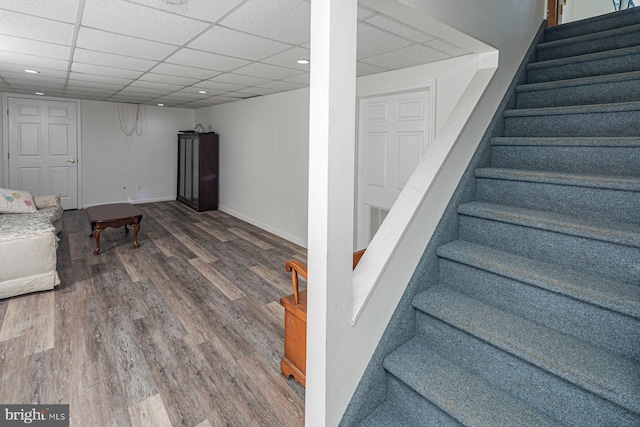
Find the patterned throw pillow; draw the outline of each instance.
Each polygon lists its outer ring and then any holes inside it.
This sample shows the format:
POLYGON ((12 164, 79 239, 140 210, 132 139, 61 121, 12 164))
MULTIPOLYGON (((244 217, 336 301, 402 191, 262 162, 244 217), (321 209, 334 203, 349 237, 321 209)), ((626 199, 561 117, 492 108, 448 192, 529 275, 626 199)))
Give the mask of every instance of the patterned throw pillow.
POLYGON ((29 192, 0 188, 0 213, 33 213, 37 210, 32 196, 29 192))

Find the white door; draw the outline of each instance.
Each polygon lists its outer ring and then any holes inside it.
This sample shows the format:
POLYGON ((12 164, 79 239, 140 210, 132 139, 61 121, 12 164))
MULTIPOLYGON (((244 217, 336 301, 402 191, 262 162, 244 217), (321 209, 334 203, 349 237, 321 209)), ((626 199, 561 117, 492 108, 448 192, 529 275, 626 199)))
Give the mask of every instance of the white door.
POLYGON ((356 231, 357 250, 367 247, 422 157, 427 150, 431 141, 432 111, 430 89, 418 92, 397 94, 359 100, 358 148, 357 158, 358 162, 357 217, 356 231))
POLYGON ((77 118, 76 114, 77 106, 76 102, 69 102, 8 97, 9 109, 9 188, 28 191, 35 195, 61 194, 63 209, 78 209, 78 191, 77 118))

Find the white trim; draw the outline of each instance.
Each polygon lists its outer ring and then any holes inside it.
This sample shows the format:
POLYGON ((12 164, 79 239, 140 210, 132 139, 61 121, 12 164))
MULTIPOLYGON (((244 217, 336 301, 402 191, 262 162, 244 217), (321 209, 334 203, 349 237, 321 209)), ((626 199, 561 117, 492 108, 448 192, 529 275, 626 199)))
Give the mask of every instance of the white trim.
POLYGON ((174 201, 177 199, 174 197, 157 197, 159 198, 140 199, 132 200, 116 201, 101 203, 91 203, 87 205, 83 205, 80 209, 85 209, 90 207, 102 205, 106 204, 121 203, 139 204, 150 203, 165 202, 170 201, 174 201))
POLYGON ((298 245, 304 248, 307 248, 307 242, 300 239, 295 236, 291 235, 280 230, 260 222, 252 218, 233 210, 223 206, 218 206, 218 210, 219 210, 244 221, 255 226, 275 235, 298 245))
POLYGON ((2 145, 3 185, 9 186, 9 160, 7 156, 9 150, 8 108, 9 98, 46 100, 47 101, 76 103, 76 137, 78 165, 77 176, 77 208, 79 209, 83 206, 82 201, 82 133, 82 128, 81 103, 79 99, 69 98, 62 98, 47 96, 20 94, 3 93, 3 110, 2 117, 3 128, 2 145))

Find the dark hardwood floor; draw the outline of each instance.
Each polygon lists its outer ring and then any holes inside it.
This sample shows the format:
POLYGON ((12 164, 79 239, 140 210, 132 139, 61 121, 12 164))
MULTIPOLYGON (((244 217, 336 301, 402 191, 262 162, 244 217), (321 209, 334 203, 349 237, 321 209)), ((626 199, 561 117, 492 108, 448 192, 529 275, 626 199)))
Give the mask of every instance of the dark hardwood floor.
POLYGON ((136 205, 144 215, 138 240, 142 246, 136 250, 122 228, 105 230, 101 236, 101 253, 94 257, 88 217, 83 210, 65 212, 58 250, 58 269, 62 282, 55 290, 0 300, 0 403, 32 404, 69 403, 71 426, 302 426, 304 422, 304 389, 298 384, 281 376, 278 365, 283 351, 283 311, 278 298, 291 293, 290 277, 283 269, 284 262, 290 258, 306 259, 305 249, 219 211, 197 213, 175 202, 136 205))

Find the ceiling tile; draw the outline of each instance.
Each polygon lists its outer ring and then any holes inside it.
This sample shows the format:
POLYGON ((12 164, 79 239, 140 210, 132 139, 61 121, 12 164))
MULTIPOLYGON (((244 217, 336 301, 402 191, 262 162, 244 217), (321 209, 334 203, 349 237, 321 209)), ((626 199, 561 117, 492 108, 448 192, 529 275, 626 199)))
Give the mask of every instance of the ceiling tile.
POLYGON ((103 76, 116 77, 128 79, 135 79, 140 76, 142 72, 135 70, 130 70, 96 65, 80 63, 74 62, 71 67, 71 71, 79 73, 90 74, 103 76))
POLYGON ((210 22, 214 22, 223 16, 236 6, 245 0, 217 0, 213 1, 209 0, 167 0, 160 2, 157 0, 134 0, 135 3, 157 8, 176 14, 210 22))
POLYGON ((188 47, 205 51, 252 60, 258 60, 270 55, 280 52, 291 47, 291 45, 244 33, 223 27, 218 25, 213 27, 189 44, 188 47))
POLYGON ((384 53, 404 47, 409 46, 411 42, 402 38, 393 35, 364 23, 360 23, 358 26, 357 47, 357 56, 358 60, 372 56, 384 53))
POLYGON ((28 81, 35 78, 44 77, 51 77, 56 78, 65 79, 67 74, 66 70, 56 70, 41 68, 39 69, 40 73, 36 75, 27 73, 24 72, 25 67, 20 65, 0 62, 0 77, 15 74, 15 76, 21 75, 25 81, 28 81))
POLYGON ((195 68, 186 66, 173 64, 161 63, 152 70, 154 73, 179 76, 180 77, 185 77, 203 80, 208 79, 220 74, 220 71, 208 70, 199 68, 195 68))
POLYGON ((154 60, 162 60, 176 50, 176 46, 137 38, 83 27, 79 30, 76 46, 80 48, 122 55, 154 60))
POLYGON ((235 70, 236 73, 252 76, 270 79, 280 79, 297 75, 302 73, 298 70, 291 69, 267 64, 257 63, 253 63, 246 66, 235 70))
POLYGON ((41 68, 44 68, 56 70, 67 70, 67 60, 62 60, 21 54, 17 53, 5 52, 0 51, 0 62, 4 62, 24 66, 24 68, 31 68, 42 72, 41 68))
POLYGON ((191 67, 196 67, 206 69, 222 71, 229 71, 247 64, 249 63, 249 61, 196 50, 183 48, 168 58, 165 62, 191 67))
POLYGON ((0 4, 0 9, 10 10, 27 14, 65 22, 73 23, 76 17, 78 5, 78 0, 50 1, 52 0, 3 0, 0 4))
POLYGON ((191 89, 197 93, 202 90, 203 90, 207 93, 205 94, 200 94, 203 95, 209 96, 219 95, 224 93, 228 91, 223 90, 219 90, 207 88, 204 88, 198 85, 195 85, 188 88, 183 88, 186 89, 191 89))
POLYGON ((148 60, 99 52, 83 49, 75 49, 73 60, 75 62, 90 64, 135 70, 146 71, 158 63, 157 62, 148 60))
POLYGON ((240 99, 238 98, 222 96, 216 96, 209 99, 220 103, 237 101, 240 99))
POLYGON ((130 83, 132 81, 129 79, 118 78, 113 76, 108 76, 89 74, 78 73, 72 71, 70 74, 69 81, 72 81, 80 83, 81 82, 101 84, 117 85, 124 86, 130 83))
POLYGON ((173 44, 183 45, 209 25, 205 23, 166 12, 121 0, 87 0, 82 19, 82 25, 85 26, 140 38, 173 44))
POLYGON ((257 87, 252 87, 241 90, 239 90, 238 93, 244 94, 252 96, 260 96, 267 95, 275 93, 277 93, 277 90, 270 89, 257 87))
POLYGON ((374 15, 375 11, 365 7, 359 6, 357 12, 357 19, 360 20, 364 20, 374 15))
POLYGON ((279 81, 275 81, 268 83, 256 87, 261 88, 272 89, 278 91, 286 91, 298 89, 305 87, 304 85, 289 82, 279 81))
POLYGON ((308 86, 310 82, 310 73, 306 73, 298 76, 291 77, 283 79, 281 80, 288 82, 296 83, 308 86))
POLYGON ((0 35, 0 51, 4 51, 39 56, 57 59, 68 60, 70 51, 70 47, 57 44, 44 42, 9 36, 0 35))
POLYGON ((72 40, 74 25, 70 24, 8 11, 1 11, 0 16, 0 34, 8 35, 42 41, 66 45, 69 46, 72 40))
POLYGON ((420 43, 435 39, 435 37, 392 19, 384 16, 377 15, 365 20, 367 23, 390 32, 420 43))
POLYGON ((300 44, 310 40, 310 4, 301 0, 250 0, 220 22, 225 26, 271 39, 294 44, 300 44))
POLYGON ((291 68, 294 68, 303 71, 309 71, 311 65, 307 64, 299 64, 295 61, 299 59, 310 59, 310 51, 311 50, 299 47, 295 47, 293 48, 264 59, 259 62, 291 68))
POLYGON ((178 85, 188 86, 198 82, 203 79, 183 77, 152 73, 146 73, 139 78, 140 81, 146 81, 152 83, 162 83, 178 85))
POLYGON ((429 47, 436 49, 449 55, 453 57, 460 56, 471 53, 466 50, 441 39, 436 39, 423 44, 429 47))
POLYGON ((361 62, 356 62, 356 73, 357 77, 358 77, 384 72, 389 70, 389 69, 376 66, 368 64, 361 62))
POLYGON ((67 84, 67 89, 77 91, 87 91, 108 92, 112 92, 114 93, 122 89, 125 86, 118 84, 113 84, 93 82, 88 82, 80 80, 75 80, 70 79, 67 84))
POLYGON ((155 88, 164 90, 169 92, 179 90, 185 86, 181 85, 168 84, 164 83, 152 82, 137 80, 133 82, 127 87, 151 88, 155 88))
POLYGON ((25 73, 11 73, 3 72, 2 75, 3 80, 10 84, 15 84, 42 85, 56 85, 54 86, 60 85, 64 86, 66 79, 59 77, 53 77, 38 75, 29 74, 28 76, 25 76, 25 73))
POLYGON ((135 87, 128 86, 117 92, 117 96, 124 95, 141 95, 147 97, 155 96, 154 97, 166 95, 172 91, 169 91, 156 89, 135 87))
POLYGON ((207 81, 202 81, 194 85, 194 87, 202 88, 207 90, 210 89, 224 91, 233 91, 241 89, 247 86, 245 85, 239 85, 221 82, 213 80, 205 80, 207 81))
POLYGON ((390 69, 396 69, 409 67, 446 59, 451 57, 439 51, 418 44, 383 54, 368 58, 362 61, 374 65, 390 69))
POLYGON ((233 73, 226 73, 215 77, 215 80, 221 82, 234 84, 246 86, 253 86, 265 83, 269 81, 269 79, 262 78, 235 74, 233 73))

